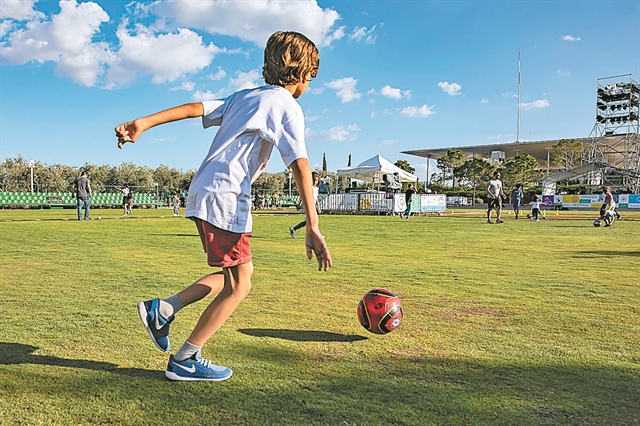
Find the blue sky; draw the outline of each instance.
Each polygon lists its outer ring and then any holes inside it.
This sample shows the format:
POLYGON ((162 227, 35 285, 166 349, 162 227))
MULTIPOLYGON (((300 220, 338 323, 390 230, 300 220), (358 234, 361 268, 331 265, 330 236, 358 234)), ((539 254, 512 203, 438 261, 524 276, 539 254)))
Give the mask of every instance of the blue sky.
MULTIPOLYGON (((50 164, 118 164, 129 162, 154 167, 163 164, 185 170, 198 168, 216 131, 202 129, 199 119, 170 124, 150 130, 139 142, 118 151, 113 129, 117 124, 180 104, 226 96, 239 89, 260 85, 263 48, 268 36, 276 30, 296 30, 309 36, 320 48, 320 72, 300 101, 307 118, 307 144, 312 167, 320 166, 325 153, 329 170, 345 167, 350 153, 354 165, 379 153, 392 162, 405 158, 424 181, 426 170, 424 159, 399 153, 405 150, 513 142, 516 138, 518 49, 521 53, 521 141, 528 141, 588 136, 595 122, 595 94, 598 78, 628 74, 640 80, 640 2, 636 1, 224 1, 61 1, 1 0, 0 11, 0 159, 20 156, 50 164)), ((266 171, 276 172, 285 168, 275 152, 266 171)))

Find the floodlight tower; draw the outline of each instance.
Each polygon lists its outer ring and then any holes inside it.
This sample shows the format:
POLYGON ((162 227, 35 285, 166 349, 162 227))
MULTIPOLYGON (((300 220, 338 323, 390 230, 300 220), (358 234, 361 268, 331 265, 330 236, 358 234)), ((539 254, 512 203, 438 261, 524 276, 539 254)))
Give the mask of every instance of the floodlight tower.
POLYGON ((582 162, 594 164, 594 170, 591 174, 590 181, 592 185, 610 186, 617 190, 624 190, 638 193, 640 180, 640 133, 639 110, 640 84, 632 79, 631 74, 602 78, 598 79, 596 110, 596 122, 587 141, 582 146, 582 162))

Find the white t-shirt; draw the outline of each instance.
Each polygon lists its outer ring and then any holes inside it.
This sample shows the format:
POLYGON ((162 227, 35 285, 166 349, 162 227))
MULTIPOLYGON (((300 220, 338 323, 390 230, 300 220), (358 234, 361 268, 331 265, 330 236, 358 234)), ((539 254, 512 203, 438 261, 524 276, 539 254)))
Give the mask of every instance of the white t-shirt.
POLYGON ((222 100, 203 101, 204 113, 202 120, 204 127, 220 126, 207 155, 191 183, 186 206, 185 217, 197 217, 225 230, 236 233, 246 233, 252 231, 251 204, 251 185, 266 166, 274 146, 278 149, 285 165, 289 167, 292 162, 300 158, 308 158, 304 137, 305 124, 302 109, 289 91, 280 86, 268 85, 240 91, 222 100))
POLYGON ((495 179, 491 179, 488 183, 488 187, 487 187, 489 194, 492 198, 496 198, 500 195, 500 191, 502 188, 502 182, 499 180, 495 179))

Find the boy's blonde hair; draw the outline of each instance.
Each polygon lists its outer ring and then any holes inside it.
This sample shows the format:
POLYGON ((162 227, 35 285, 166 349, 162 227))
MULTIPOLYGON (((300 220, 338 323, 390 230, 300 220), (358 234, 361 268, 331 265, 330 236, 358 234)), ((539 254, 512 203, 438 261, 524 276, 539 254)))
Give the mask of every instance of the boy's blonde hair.
POLYGON ((302 34, 295 32, 275 32, 269 39, 265 48, 264 55, 264 64, 262 74, 265 81, 268 84, 284 86, 300 82, 300 77, 305 78, 306 74, 310 73, 312 78, 316 77, 319 66, 319 57, 318 50, 314 43, 302 34))

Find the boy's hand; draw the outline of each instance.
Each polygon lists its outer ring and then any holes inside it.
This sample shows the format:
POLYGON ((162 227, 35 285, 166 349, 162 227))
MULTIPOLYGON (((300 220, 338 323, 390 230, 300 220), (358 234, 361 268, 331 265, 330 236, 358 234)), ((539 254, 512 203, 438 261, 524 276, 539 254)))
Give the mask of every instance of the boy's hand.
POLYGON ((320 233, 318 228, 307 227, 307 230, 305 238, 305 242, 308 260, 311 260, 315 252, 318 263, 318 270, 320 271, 324 269, 326 272, 332 265, 332 259, 324 238, 320 233))
POLYGON ((120 125, 115 128, 115 132, 118 139, 118 148, 121 149, 123 145, 127 142, 135 143, 138 138, 144 131, 140 124, 138 120, 128 122, 120 125))

